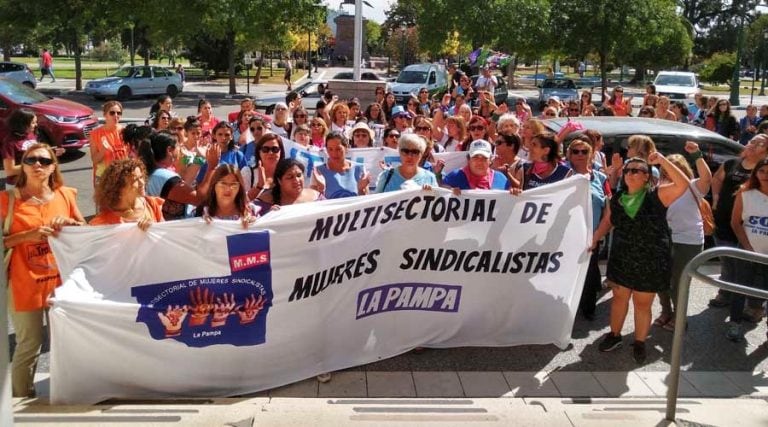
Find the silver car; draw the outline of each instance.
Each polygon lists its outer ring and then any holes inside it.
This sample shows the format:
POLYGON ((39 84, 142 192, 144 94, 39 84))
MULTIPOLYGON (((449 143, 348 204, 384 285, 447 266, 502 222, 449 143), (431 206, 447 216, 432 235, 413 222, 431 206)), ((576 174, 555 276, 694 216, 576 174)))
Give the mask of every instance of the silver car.
POLYGON ((135 96, 168 94, 167 95, 174 97, 183 91, 183 82, 180 75, 170 70, 157 66, 127 66, 121 68, 109 77, 93 80, 86 84, 85 93, 97 99, 101 98, 114 97, 120 100, 125 100, 135 96))
POLYGON ((0 62, 0 77, 2 77, 17 81, 31 88, 36 88, 37 81, 32 71, 26 64, 14 62, 0 62))
MULTIPOLYGON (((321 95, 318 90, 321 84, 327 87, 328 82, 324 80, 308 81, 295 88, 293 91, 299 94, 301 98, 302 106, 307 110, 315 111, 317 103, 321 98, 321 95)), ((285 102, 286 95, 282 93, 275 93, 257 97, 254 102, 256 109, 265 110, 266 114, 273 114, 276 103, 285 102)))

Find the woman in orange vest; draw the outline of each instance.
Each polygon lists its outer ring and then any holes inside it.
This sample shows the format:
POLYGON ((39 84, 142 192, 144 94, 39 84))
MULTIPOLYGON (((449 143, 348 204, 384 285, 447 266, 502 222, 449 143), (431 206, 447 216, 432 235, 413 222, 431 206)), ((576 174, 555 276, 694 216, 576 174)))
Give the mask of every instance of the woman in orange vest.
POLYGON ((138 159, 122 159, 111 163, 104 173, 96 189, 94 197, 100 213, 91 220, 90 225, 99 225, 129 223, 137 223, 138 227, 145 231, 153 222, 163 221, 162 206, 164 202, 163 198, 146 196, 145 191, 147 176, 144 164, 138 159))
POLYGON ((48 305, 48 300, 55 288, 62 283, 57 265, 47 239, 54 236, 65 226, 85 224, 76 202, 76 189, 64 186, 62 177, 54 151, 49 146, 42 144, 32 144, 21 158, 22 168, 14 190, 0 193, 0 212, 5 220, 3 230, 7 261, 9 309, 16 334, 16 346, 12 362, 12 385, 14 397, 26 397, 35 395, 33 379, 37 361, 43 344, 43 321, 48 305))
POLYGON ((111 162, 115 160, 122 159, 127 157, 127 150, 122 137, 122 131, 123 127, 119 123, 123 113, 122 105, 117 101, 108 101, 103 105, 104 123, 105 124, 93 130, 90 135, 90 151, 93 165, 94 187, 96 187, 99 179, 111 162))

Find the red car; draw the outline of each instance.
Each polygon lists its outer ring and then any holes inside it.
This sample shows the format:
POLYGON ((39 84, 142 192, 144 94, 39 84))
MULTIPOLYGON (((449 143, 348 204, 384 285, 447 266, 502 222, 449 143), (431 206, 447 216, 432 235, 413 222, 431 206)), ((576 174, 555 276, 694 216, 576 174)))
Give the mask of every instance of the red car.
POLYGON ((15 81, 0 77, 0 141, 4 140, 8 133, 6 119, 14 110, 24 108, 34 111, 38 120, 38 141, 46 143, 52 146, 58 146, 68 149, 80 149, 87 145, 89 132, 99 124, 92 109, 84 105, 66 100, 48 97, 15 81))

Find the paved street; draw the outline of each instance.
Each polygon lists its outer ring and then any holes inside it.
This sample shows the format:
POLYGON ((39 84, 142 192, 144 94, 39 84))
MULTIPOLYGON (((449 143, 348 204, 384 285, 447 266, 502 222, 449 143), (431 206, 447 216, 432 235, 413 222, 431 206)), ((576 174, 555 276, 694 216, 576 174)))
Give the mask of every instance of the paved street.
MULTIPOLYGON (((632 310, 628 316, 624 330, 625 346, 611 353, 602 353, 597 350, 598 339, 608 330, 609 294, 605 293, 600 300, 595 321, 589 322, 577 316, 571 347, 562 351, 552 345, 491 348, 428 349, 421 354, 409 353, 335 374, 331 383, 318 385, 314 378, 251 397, 271 397, 273 411, 288 411, 290 404, 274 398, 294 396, 310 398, 335 397, 358 398, 389 397, 431 397, 462 398, 535 396, 542 397, 654 397, 654 407, 658 408, 666 390, 664 379, 669 369, 672 334, 660 328, 653 328, 647 342, 648 363, 638 368, 631 356, 632 310)), ((687 397, 768 397, 768 350, 765 320, 758 325, 749 324, 745 342, 734 343, 725 339, 727 309, 710 309, 706 303, 715 293, 714 289, 696 281, 692 286, 683 365, 686 372, 681 385, 681 395, 687 397)), ((88 148, 62 157, 62 168, 66 184, 78 188, 78 205, 86 216, 94 215, 91 163, 88 148)), ((201 95, 214 99, 214 111, 220 117, 238 108, 239 100, 226 98, 222 85, 192 83, 187 86, 185 93, 174 100, 174 107, 181 117, 196 113, 197 101, 201 95)), ((140 99, 124 102, 126 118, 145 118, 152 99, 140 99)), ((61 91, 66 97, 87 104, 99 112, 101 103, 67 89, 67 82, 60 80, 61 88, 41 86, 46 91, 61 91)), ((38 368, 39 387, 43 396, 47 395, 49 354, 45 352, 38 368)), ((252 88, 252 96, 284 91, 282 84, 252 88)), ((543 425, 561 425, 556 418, 547 418, 543 425)), ((718 266, 709 265, 706 274, 718 274, 718 266)), ((547 403, 552 408, 566 403, 554 400, 547 403)), ((321 399, 322 404, 331 405, 327 399, 321 399)), ((313 400, 308 399, 302 403, 312 405, 313 400)), ((18 416, 24 405, 16 407, 18 416)), ((653 313, 658 314, 660 307, 656 305, 653 313)), ((759 102, 768 103, 768 96, 759 102)), ((510 418, 499 417, 499 422, 510 418)), ((529 90, 525 96, 534 96, 529 90)), ((709 408, 721 408, 715 404, 709 408)))

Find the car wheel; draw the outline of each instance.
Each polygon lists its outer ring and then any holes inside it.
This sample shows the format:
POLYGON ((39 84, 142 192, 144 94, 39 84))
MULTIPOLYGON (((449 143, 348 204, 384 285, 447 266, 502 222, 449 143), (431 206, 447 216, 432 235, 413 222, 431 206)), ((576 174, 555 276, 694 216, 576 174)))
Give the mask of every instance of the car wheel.
POLYGON ((31 89, 34 89, 35 87, 33 83, 28 81, 24 81, 22 84, 25 86, 26 86, 31 89))
POLYGON ((174 98, 179 92, 178 88, 174 85, 169 85, 166 90, 167 95, 168 95, 172 98, 174 98))
POLYGON ((265 114, 270 115, 272 115, 274 112, 275 106, 274 104, 269 106, 268 106, 265 111, 265 114))
POLYGON ((119 89, 117 94, 117 98, 122 101, 128 100, 131 96, 132 92, 130 88, 126 86, 124 86, 119 89))

